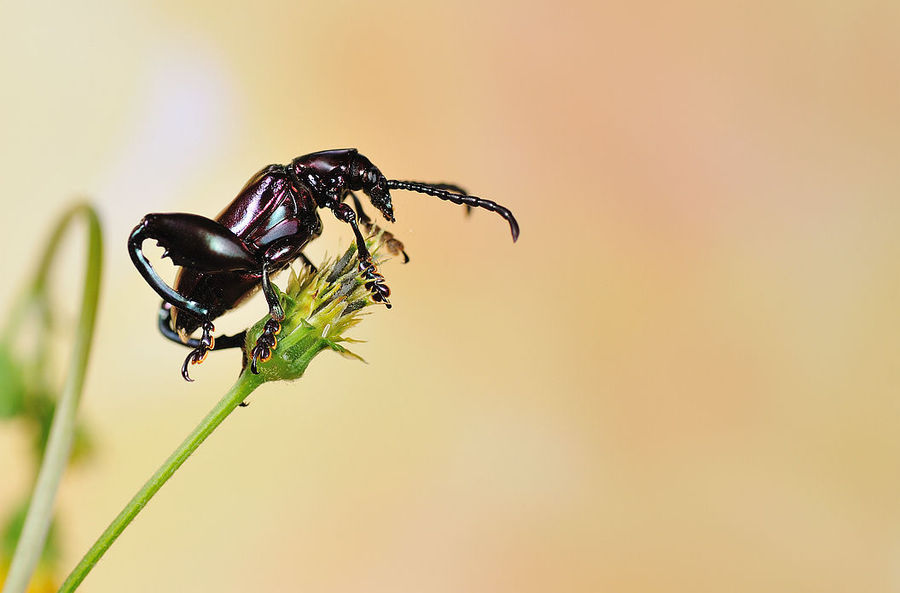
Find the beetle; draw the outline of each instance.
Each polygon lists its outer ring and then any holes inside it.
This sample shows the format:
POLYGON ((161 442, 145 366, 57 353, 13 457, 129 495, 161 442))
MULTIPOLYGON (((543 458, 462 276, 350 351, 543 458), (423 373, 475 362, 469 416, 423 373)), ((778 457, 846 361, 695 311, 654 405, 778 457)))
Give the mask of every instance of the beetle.
MULTIPOLYGON (((510 210, 494 202, 468 194, 458 186, 445 183, 427 183, 387 179, 375 165, 356 149, 337 149, 311 153, 295 158, 289 165, 271 164, 253 175, 235 197, 215 219, 187 213, 155 213, 144 216, 127 239, 130 257, 140 274, 163 299, 158 314, 158 328, 165 338, 192 348, 182 366, 182 377, 191 382, 188 365, 203 362, 209 350, 242 347, 247 332, 215 338, 213 320, 242 303, 260 287, 269 306, 269 319, 249 355, 252 372, 258 374, 258 363, 270 359, 285 315, 270 278, 297 259, 315 269, 302 250, 323 231, 318 209, 329 209, 337 219, 350 225, 354 235, 360 266, 373 299, 390 307, 390 290, 372 260, 357 221, 370 228, 373 224, 354 192, 362 191, 387 221, 395 222, 390 189, 410 190, 471 208, 482 208, 500 215, 508 222, 514 242, 519 236, 519 225, 510 210), (157 273, 141 249, 145 239, 155 239, 175 265, 181 267, 172 288, 157 273), (344 203, 349 196, 355 207, 344 203), (190 336, 201 329, 200 338, 190 336)), ((389 249, 408 258, 401 243, 385 232, 389 249)))

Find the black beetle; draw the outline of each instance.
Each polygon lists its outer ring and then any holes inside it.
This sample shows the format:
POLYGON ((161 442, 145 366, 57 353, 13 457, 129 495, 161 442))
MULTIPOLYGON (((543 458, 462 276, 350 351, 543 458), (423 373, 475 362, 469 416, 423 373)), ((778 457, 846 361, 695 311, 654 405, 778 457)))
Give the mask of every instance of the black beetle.
MULTIPOLYGON (((389 290, 382 275, 377 272, 357 223, 357 218, 366 226, 373 225, 353 192, 361 190, 389 222, 394 220, 390 189, 402 189, 426 194, 461 205, 483 208, 496 213, 508 220, 514 242, 520 231, 512 212, 494 202, 473 196, 454 185, 389 180, 357 149, 339 149, 312 153, 294 159, 290 165, 271 164, 255 174, 215 220, 187 213, 147 214, 133 230, 128 241, 129 254, 141 275, 163 299, 159 313, 159 328, 164 337, 192 348, 182 367, 182 376, 189 381, 188 365, 202 362, 209 350, 243 346, 246 332, 214 339, 212 321, 242 302, 261 286, 269 307, 269 320, 250 354, 252 372, 258 372, 257 361, 268 361, 284 314, 269 278, 298 258, 313 267, 301 250, 322 231, 318 208, 329 208, 338 219, 349 224, 354 232, 360 265, 374 300, 389 305, 389 290), (180 269, 173 289, 159 277, 141 250, 144 239, 155 239, 165 250, 163 257, 169 257, 180 269), (203 330, 200 339, 190 337, 198 328, 203 330), (350 196, 356 210, 343 202, 350 196)), ((389 245, 395 253, 403 250, 402 244, 392 239, 389 245)))

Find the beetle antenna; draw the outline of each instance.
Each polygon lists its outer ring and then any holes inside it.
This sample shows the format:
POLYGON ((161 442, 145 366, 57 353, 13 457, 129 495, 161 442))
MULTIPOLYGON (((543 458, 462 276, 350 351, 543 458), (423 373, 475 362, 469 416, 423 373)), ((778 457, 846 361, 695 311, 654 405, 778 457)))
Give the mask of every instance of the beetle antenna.
POLYGON ((418 182, 394 180, 387 180, 388 189, 402 189, 430 195, 456 204, 482 208, 500 215, 509 223, 513 241, 517 240, 519 233, 518 223, 510 210, 492 201, 480 198, 476 196, 453 193, 430 184, 418 182))

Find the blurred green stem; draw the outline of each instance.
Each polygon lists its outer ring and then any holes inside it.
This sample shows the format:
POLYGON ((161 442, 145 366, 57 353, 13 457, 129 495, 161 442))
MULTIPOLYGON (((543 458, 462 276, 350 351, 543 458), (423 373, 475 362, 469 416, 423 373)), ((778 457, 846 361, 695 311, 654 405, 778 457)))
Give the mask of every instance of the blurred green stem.
POLYGON ((234 385, 144 485, 106 529, 74 569, 59 589, 59 593, 74 591, 112 544, 162 486, 200 445, 224 420, 228 415, 256 389, 264 380, 261 376, 245 371, 234 385))
POLYGON ((74 432, 75 416, 83 385, 94 332, 102 267, 102 234, 97 214, 89 204, 79 204, 68 211, 57 225, 43 254, 34 280, 20 303, 15 307, 2 339, 7 342, 11 340, 28 308, 36 302, 45 307, 47 278, 63 235, 76 217, 84 216, 88 229, 88 251, 79 322, 76 332, 74 349, 62 393, 56 407, 45 451, 21 534, 10 567, 2 593, 20 593, 25 591, 42 552, 52 518, 52 509, 58 487, 69 458, 74 432))

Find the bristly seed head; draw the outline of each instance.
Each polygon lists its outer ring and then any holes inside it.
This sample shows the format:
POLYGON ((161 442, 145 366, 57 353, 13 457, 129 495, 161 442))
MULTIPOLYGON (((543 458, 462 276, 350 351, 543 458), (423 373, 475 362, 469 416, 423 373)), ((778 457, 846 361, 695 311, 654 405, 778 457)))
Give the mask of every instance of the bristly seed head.
MULTIPOLYGON (((332 262, 326 261, 317 273, 312 273, 305 267, 298 276, 291 267, 287 288, 284 293, 276 288, 285 314, 277 345, 271 352, 271 359, 258 365, 261 379, 265 381, 300 379, 311 360, 321 351, 329 349, 346 356, 362 360, 359 356, 345 348, 341 343, 355 341, 344 336, 345 332, 359 323, 366 307, 377 304, 386 305, 375 301, 366 285, 368 281, 365 266, 361 271, 355 244, 351 244, 341 257, 332 262)), ((244 373, 250 373, 248 355, 263 332, 268 319, 267 315, 248 330, 244 347, 244 373)), ((367 237, 366 244, 376 264, 382 260, 374 257, 382 243, 382 233, 367 237)))

